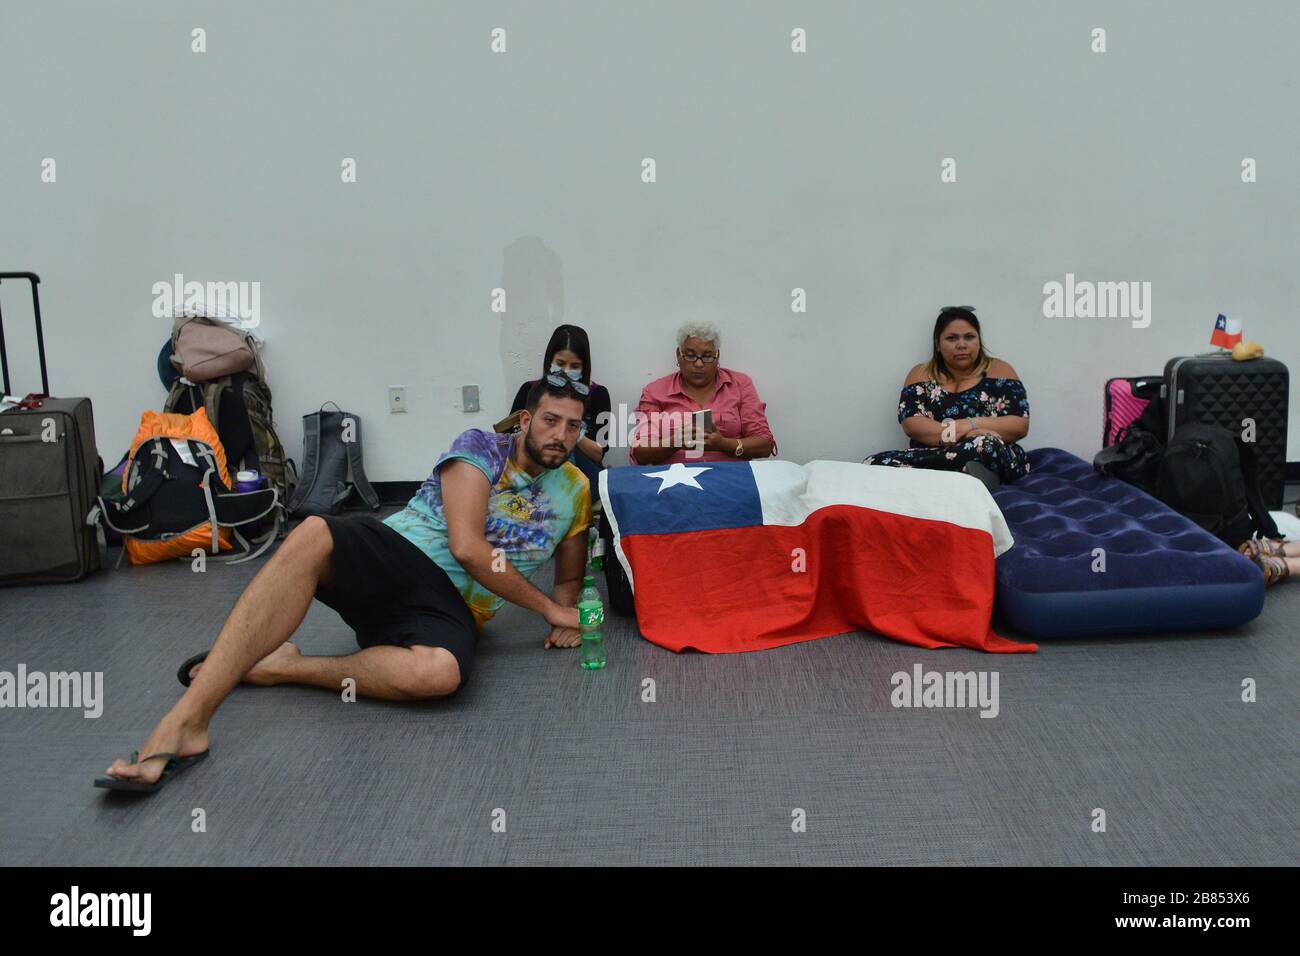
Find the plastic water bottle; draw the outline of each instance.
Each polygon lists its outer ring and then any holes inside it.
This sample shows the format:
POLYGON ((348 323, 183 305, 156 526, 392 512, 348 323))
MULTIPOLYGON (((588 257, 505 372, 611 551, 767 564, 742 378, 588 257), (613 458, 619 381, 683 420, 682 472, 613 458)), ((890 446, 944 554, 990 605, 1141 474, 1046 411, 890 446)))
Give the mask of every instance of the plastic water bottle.
POLYGON ((598 523, 599 519, 592 524, 589 533, 589 567, 594 570, 603 570, 605 547, 604 539, 600 536, 598 523))
POLYGON ((580 667, 590 670, 601 669, 607 664, 603 639, 603 625, 604 613, 602 600, 595 586, 593 576, 585 576, 577 608, 579 612, 582 639, 580 667))

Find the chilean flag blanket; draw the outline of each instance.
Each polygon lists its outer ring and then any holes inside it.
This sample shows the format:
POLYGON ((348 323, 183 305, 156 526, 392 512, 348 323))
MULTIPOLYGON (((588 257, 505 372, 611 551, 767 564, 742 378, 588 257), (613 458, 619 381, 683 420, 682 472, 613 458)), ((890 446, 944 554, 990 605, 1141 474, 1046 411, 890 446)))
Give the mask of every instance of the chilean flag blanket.
POLYGON ((996 557, 1013 546, 1012 536, 994 500, 979 479, 959 473, 818 460, 805 465, 776 460, 607 468, 599 473, 600 490, 614 534, 614 550, 632 585, 639 628, 647 640, 672 650, 723 653, 758 650, 864 629, 924 648, 960 646, 991 652, 1034 652, 1038 645, 1014 643, 991 630, 996 557))

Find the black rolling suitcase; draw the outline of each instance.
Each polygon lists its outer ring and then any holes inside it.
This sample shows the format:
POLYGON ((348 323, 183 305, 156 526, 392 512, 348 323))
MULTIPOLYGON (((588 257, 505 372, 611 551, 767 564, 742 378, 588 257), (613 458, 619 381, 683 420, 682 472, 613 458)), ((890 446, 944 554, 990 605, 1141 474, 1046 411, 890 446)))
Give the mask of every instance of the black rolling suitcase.
MULTIPOLYGON (((87 398, 50 398, 38 296, 38 275, 21 273, 0 273, 0 287, 7 278, 30 282, 43 392, 26 406, 0 412, 0 585, 64 582, 77 580, 102 566, 96 529, 87 522, 99 489, 100 469, 96 448, 91 401, 87 398)), ((0 360, 5 396, 11 396, 8 361, 4 346, 3 322, 0 314, 0 360)))
POLYGON ((1228 353, 1212 353, 1204 355, 1175 357, 1166 362, 1161 393, 1167 418, 1166 446, 1170 442, 1176 429, 1185 422, 1198 422, 1223 426, 1241 438, 1248 419, 1254 421, 1254 439, 1260 490, 1264 505, 1272 511, 1283 508, 1286 463, 1289 372, 1284 363, 1268 357, 1246 361, 1234 361, 1228 353))

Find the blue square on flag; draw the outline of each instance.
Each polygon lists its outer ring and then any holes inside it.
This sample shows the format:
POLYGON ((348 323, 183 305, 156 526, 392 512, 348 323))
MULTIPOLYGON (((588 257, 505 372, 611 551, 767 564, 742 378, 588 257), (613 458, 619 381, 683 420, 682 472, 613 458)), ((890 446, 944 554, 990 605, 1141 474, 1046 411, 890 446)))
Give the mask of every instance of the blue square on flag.
POLYGON ((751 466, 748 462, 711 462, 612 468, 605 472, 609 500, 606 504, 618 517, 619 535, 662 534, 763 525, 762 506, 751 466))

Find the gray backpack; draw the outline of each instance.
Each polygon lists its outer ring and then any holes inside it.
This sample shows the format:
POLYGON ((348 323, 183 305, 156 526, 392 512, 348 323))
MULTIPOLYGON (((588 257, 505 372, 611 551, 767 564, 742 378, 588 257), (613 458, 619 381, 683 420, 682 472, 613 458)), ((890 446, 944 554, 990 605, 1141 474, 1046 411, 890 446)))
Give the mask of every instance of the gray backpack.
POLYGON ((379 498, 365 476, 362 455, 360 416, 340 410, 336 404, 332 412, 323 405, 319 411, 304 416, 304 448, 301 477, 288 502, 289 516, 298 518, 339 514, 354 491, 372 511, 380 506, 379 498))

